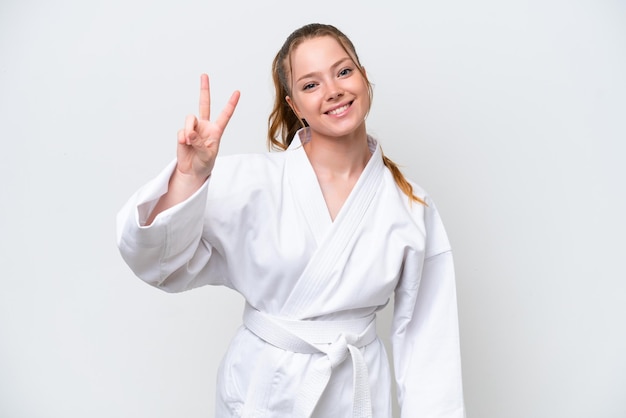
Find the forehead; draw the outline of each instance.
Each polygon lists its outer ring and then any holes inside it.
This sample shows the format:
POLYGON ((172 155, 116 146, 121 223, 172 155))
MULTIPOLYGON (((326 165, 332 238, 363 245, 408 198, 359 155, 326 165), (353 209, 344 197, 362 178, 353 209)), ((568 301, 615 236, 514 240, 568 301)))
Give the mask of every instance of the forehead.
POLYGON ((345 58, 351 58, 337 39, 330 36, 323 36, 305 40, 292 52, 291 61, 291 65, 294 76, 297 78, 298 74, 321 71, 329 69, 332 65, 345 58))

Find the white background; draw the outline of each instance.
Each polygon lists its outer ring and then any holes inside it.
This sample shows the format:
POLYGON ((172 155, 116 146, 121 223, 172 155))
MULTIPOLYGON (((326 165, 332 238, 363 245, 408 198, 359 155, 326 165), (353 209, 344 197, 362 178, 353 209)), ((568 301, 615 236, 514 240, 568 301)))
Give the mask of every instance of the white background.
POLYGON ((136 280, 117 252, 114 233, 115 214, 129 195, 174 157, 175 135, 188 113, 196 112, 199 73, 211 74, 214 111, 219 111, 235 88, 243 95, 223 141, 222 153, 265 151, 266 120, 271 104, 270 62, 289 32, 303 24, 315 21, 335 24, 352 38, 375 86, 374 106, 368 121, 369 131, 380 139, 387 154, 403 166, 406 174, 427 189, 437 202, 453 244, 456 262, 466 401, 469 418, 626 417, 626 312, 625 223, 626 57, 626 4, 622 1, 593 0, 465 1, 222 1, 56 0, 2 0, 0 7, 0 197, 0 416, 10 418, 211 417, 216 367, 241 317, 242 299, 224 288, 205 288, 171 296, 136 280))

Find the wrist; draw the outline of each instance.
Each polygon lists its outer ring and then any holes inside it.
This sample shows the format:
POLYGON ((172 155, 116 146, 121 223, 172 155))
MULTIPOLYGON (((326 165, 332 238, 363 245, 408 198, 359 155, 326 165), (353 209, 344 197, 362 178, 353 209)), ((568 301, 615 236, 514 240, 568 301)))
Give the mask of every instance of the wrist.
POLYGON ((198 175, 194 173, 186 173, 182 172, 176 168, 174 172, 170 178, 169 185, 169 190, 176 190, 180 193, 189 196, 197 190, 205 183, 208 178, 210 174, 202 175, 198 175))

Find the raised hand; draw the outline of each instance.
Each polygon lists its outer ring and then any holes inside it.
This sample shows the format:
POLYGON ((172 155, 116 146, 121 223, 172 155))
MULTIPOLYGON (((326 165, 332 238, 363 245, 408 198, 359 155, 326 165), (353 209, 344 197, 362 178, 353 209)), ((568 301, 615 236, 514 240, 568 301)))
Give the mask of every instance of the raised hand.
POLYGON ((189 114, 186 118, 184 128, 178 131, 177 164, 177 170, 186 177, 190 176, 197 181, 203 182, 211 174, 219 148, 221 137, 236 108, 240 95, 239 91, 235 91, 222 111, 213 122, 210 117, 210 88, 209 79, 206 74, 201 74, 201 81, 198 117, 189 114))
POLYGON ((237 105, 240 95, 239 91, 235 91, 222 111, 215 121, 210 121, 210 91, 209 80, 206 74, 202 73, 198 117, 193 115, 187 116, 184 128, 178 131, 177 160, 177 165, 170 179, 167 192, 161 198, 143 225, 150 225, 159 213, 185 200, 200 188, 212 171, 219 148, 221 137, 237 105))

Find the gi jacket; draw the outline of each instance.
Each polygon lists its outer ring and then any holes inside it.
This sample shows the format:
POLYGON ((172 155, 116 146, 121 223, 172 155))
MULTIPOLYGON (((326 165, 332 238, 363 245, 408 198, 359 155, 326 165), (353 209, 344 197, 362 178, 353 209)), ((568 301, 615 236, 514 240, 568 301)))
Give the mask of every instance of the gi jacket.
POLYGON ((334 221, 330 217, 317 178, 303 148, 308 131, 302 129, 286 152, 219 156, 209 180, 189 199, 159 214, 150 226, 142 226, 161 195, 165 193, 175 162, 135 193, 118 214, 118 247, 131 269, 146 282, 169 292, 178 292, 205 285, 225 285, 240 293, 246 299, 248 313, 270 325, 262 332, 243 325, 233 340, 221 364, 218 385, 216 416, 293 417, 299 414, 318 417, 391 416, 391 375, 384 347, 378 337, 353 339, 371 332, 368 321, 394 297, 392 341, 397 392, 403 418, 437 417, 462 418, 464 414, 454 269, 449 242, 434 203, 419 186, 413 184, 414 191, 425 200, 426 205, 408 201, 384 165, 380 148, 374 138, 367 138, 373 155, 334 221), (364 324, 355 332, 332 331, 331 341, 312 341, 306 330, 299 333, 290 324, 310 325, 311 334, 317 321, 326 324, 364 324), (273 341, 284 327, 304 348, 290 350, 273 341), (334 342, 343 341, 340 356, 328 353, 334 342), (320 373, 325 381, 316 386, 309 383, 320 373), (304 353, 307 343, 315 347, 304 353), (364 390, 358 382, 367 382, 364 390))

